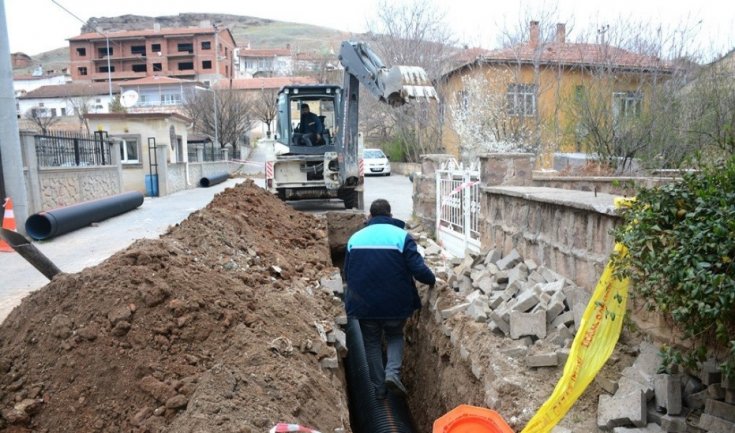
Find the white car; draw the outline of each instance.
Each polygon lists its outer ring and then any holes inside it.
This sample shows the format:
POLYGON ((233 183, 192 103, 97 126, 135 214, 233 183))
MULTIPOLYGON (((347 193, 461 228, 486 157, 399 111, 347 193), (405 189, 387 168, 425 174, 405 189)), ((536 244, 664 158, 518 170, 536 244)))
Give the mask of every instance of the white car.
POLYGON ((365 149, 363 155, 365 175, 381 175, 390 176, 391 172, 391 166, 388 158, 381 149, 365 149))

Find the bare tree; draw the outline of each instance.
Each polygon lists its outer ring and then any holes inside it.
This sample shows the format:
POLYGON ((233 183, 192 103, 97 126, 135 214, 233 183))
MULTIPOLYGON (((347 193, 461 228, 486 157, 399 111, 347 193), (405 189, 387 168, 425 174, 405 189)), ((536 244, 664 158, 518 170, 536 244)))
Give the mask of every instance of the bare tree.
POLYGON ((66 100, 73 110, 75 115, 79 121, 80 125, 80 130, 89 134, 91 133, 87 116, 90 112, 90 104, 88 96, 70 96, 66 98, 66 100))
POLYGON ((52 126, 60 122, 61 118, 52 113, 46 108, 38 106, 30 109, 26 112, 24 117, 32 123, 42 134, 46 135, 52 126))
POLYGON ((274 88, 261 88, 253 103, 253 109, 254 117, 266 125, 267 130, 266 134, 267 138, 271 137, 272 133, 271 129, 272 123, 276 116, 277 112, 277 102, 278 90, 274 88))
POLYGON ((497 90, 503 87, 508 78, 497 74, 483 74, 481 71, 474 75, 466 75, 462 77, 462 90, 445 103, 449 108, 449 116, 453 128, 460 138, 460 151, 461 159, 467 163, 474 161, 479 154, 489 152, 497 153, 512 152, 527 152, 533 149, 531 129, 522 121, 522 117, 514 116, 509 112, 505 93, 497 90))
MULTIPOLYGON (((452 51, 453 38, 446 23, 445 14, 432 2, 413 0, 407 3, 382 1, 378 8, 378 14, 375 20, 369 23, 370 32, 372 36, 371 47, 388 66, 403 65, 419 66, 425 69, 430 78, 437 78, 445 68, 444 61, 452 51)), ((430 101, 417 101, 413 104, 408 104, 398 109, 374 103, 365 103, 361 108, 361 128, 368 132, 368 137, 382 137, 383 143, 390 142, 393 149, 387 149, 391 154, 399 153, 404 158, 410 161, 417 161, 422 154, 442 151, 440 106, 430 101)), ((364 102, 369 98, 361 98, 364 102)))
POLYGON ((193 130, 218 140, 223 148, 228 144, 236 145, 254 125, 256 119, 253 113, 253 104, 239 92, 231 90, 212 89, 211 91, 202 91, 194 92, 185 99, 184 110, 194 123, 193 130))

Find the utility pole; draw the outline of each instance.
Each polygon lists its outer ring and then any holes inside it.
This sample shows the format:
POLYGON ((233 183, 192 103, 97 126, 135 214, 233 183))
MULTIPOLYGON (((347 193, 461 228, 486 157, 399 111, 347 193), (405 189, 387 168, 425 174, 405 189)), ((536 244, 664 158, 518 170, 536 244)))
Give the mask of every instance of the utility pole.
POLYGON ((4 4, 4 0, 0 0, 0 154, 1 158, 0 165, 0 173, 3 177, 6 196, 13 199, 15 218, 19 222, 17 230, 24 234, 24 223, 28 216, 28 203, 21 150, 16 105, 13 86, 13 78, 6 18, 4 4))

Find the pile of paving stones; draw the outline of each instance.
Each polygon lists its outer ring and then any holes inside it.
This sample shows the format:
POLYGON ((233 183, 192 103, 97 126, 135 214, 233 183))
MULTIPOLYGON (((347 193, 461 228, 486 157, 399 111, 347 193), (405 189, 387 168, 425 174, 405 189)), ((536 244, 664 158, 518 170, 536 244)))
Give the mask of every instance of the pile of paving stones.
MULTIPOLYGON (((515 249, 504 257, 496 249, 480 255, 467 253, 465 259, 447 258, 445 252, 429 239, 423 237, 419 240, 428 263, 434 268, 446 268, 447 284, 464 298, 462 302, 443 309, 434 304, 433 309, 443 320, 461 313, 469 320, 486 323, 491 331, 519 342, 507 350, 503 353, 514 358, 524 357, 528 368, 563 366, 583 313, 590 299, 590 293, 557 273, 528 259, 524 260, 515 249)), ((735 433, 735 380, 725 380, 715 360, 702 363, 698 372, 677 371, 671 374, 658 374, 661 364, 660 347, 644 341, 637 350, 638 354, 632 366, 625 368, 617 382, 597 378, 596 383, 608 393, 600 396, 597 424, 600 429, 616 433, 683 432, 735 433)), ((558 427, 554 433, 570 433, 567 429, 558 427)))

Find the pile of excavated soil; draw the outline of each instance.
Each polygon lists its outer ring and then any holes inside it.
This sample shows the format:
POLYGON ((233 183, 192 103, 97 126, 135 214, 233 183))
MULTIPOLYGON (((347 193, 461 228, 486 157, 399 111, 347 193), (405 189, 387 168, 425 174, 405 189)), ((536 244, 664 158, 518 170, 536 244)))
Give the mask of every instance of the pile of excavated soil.
POLYGON ((340 427, 350 432, 343 379, 337 369, 323 369, 319 360, 334 356, 334 348, 323 343, 314 323, 332 324, 335 316, 342 314, 341 304, 319 286, 319 279, 337 272, 331 262, 324 219, 297 212, 249 181, 218 194, 210 204, 156 240, 140 240, 99 265, 75 274, 62 274, 27 298, 11 313, 0 328, 0 432, 265 432, 278 422, 301 423, 329 433, 340 427))

